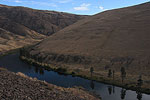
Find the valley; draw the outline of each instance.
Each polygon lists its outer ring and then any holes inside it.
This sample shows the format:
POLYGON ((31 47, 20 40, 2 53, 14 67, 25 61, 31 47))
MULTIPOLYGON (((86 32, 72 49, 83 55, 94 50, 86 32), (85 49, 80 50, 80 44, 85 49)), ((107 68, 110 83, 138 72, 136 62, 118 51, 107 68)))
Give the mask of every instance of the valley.
POLYGON ((143 81, 142 90, 140 91, 145 91, 146 93, 150 93, 150 84, 149 74, 150 76, 149 59, 150 55, 149 54, 150 37, 149 33, 150 31, 149 27, 150 25, 149 20, 150 2, 138 5, 124 8, 107 11, 97 14, 79 21, 74 24, 69 26, 49 37, 45 39, 37 45, 27 48, 22 49, 21 58, 31 64, 34 64, 39 66, 48 67, 54 70, 62 70, 62 73, 73 74, 86 78, 106 83, 113 84, 127 88, 136 89, 137 85, 137 81, 141 75, 143 81), (125 78, 122 80, 121 73, 121 68, 125 69, 125 78), (91 77, 90 69, 92 66, 94 70, 93 72, 93 76, 91 77), (109 78, 108 76, 109 69, 111 71, 111 75, 109 78), (114 77, 113 79, 112 72, 114 72, 114 77))
POLYGON ((0 4, 0 52, 3 53, 10 50, 22 47, 26 45, 30 45, 36 43, 37 43, 44 39, 48 36, 51 35, 67 26, 72 24, 83 18, 87 17, 88 16, 83 16, 72 14, 60 12, 50 11, 42 10, 38 10, 25 7, 9 6, 0 4))
POLYGON ((15 98, 15 95, 20 96, 16 99, 21 99, 25 98, 28 100, 48 100, 50 97, 53 100, 118 100, 149 100, 150 96, 150 56, 150 27, 149 29, 150 23, 150 1, 142 4, 116 9, 108 10, 92 15, 79 15, 63 12, 43 10, 38 10, 30 8, 18 6, 9 6, 0 4, 0 68, 0 81, 1 79, 0 88, 0 98, 6 98, 10 99, 15 98), (14 96, 11 91, 22 91, 20 92, 15 92, 14 96), (14 83, 14 87, 9 83, 14 83), (7 89, 8 85, 11 89, 7 89), (34 89, 33 93, 30 92, 34 89), (44 94, 42 97, 41 94, 44 94))
MULTIPOLYGON (((102 100, 120 100, 124 98, 126 100, 140 100, 140 98, 143 100, 149 100, 150 95, 141 92, 137 92, 129 89, 124 88, 109 84, 105 84, 101 82, 99 82, 92 80, 84 79, 86 78, 77 77, 73 75, 69 75, 63 74, 59 72, 54 71, 50 69, 46 69, 41 66, 38 67, 38 66, 31 65, 22 61, 23 60, 19 59, 19 53, 14 53, 5 56, 0 59, 0 66, 3 66, 10 71, 18 74, 19 73, 23 73, 20 75, 26 75, 31 78, 47 82, 47 83, 55 85, 61 87, 68 88, 72 88, 76 87, 77 88, 84 89, 85 91, 89 91, 90 93, 94 93, 94 96, 98 97, 100 96, 102 100)), ((67 100, 69 99, 70 100, 69 97, 67 100)), ((26 84, 28 84, 27 82, 26 84)), ((36 91, 35 92, 36 94, 36 91)))

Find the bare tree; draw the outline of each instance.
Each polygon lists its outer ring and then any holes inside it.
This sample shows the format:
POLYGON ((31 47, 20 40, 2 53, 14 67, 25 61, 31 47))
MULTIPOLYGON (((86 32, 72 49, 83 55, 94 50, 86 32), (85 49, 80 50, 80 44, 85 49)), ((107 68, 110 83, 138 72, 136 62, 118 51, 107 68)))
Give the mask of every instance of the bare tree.
POLYGON ((126 72, 124 67, 121 67, 121 71, 120 69, 121 73, 121 76, 122 82, 123 84, 125 77, 126 79, 126 72))
POLYGON ((142 100, 142 93, 140 91, 141 87, 143 84, 142 75, 139 75, 139 79, 137 81, 137 88, 136 92, 137 94, 137 98, 138 100, 142 100))
POLYGON ((110 68, 108 71, 108 76, 109 78, 112 77, 112 72, 110 68))
POLYGON ((90 68, 91 76, 91 78, 94 71, 94 68, 92 67, 90 68))
POLYGON ((139 79, 137 80, 137 84, 138 88, 142 88, 141 87, 143 84, 142 75, 139 75, 139 79))
POLYGON ((113 69, 113 81, 115 77, 115 71, 113 69))
POLYGON ((120 95, 122 100, 124 100, 126 95, 126 89, 123 89, 122 87, 121 91, 121 95, 120 95))

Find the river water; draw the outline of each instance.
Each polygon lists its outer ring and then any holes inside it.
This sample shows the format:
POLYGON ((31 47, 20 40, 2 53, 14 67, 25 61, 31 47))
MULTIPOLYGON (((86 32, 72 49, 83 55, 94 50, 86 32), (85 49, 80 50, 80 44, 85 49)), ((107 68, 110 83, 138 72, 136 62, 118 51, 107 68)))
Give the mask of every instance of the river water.
POLYGON ((89 91, 95 92, 96 94, 101 96, 102 100, 150 100, 150 95, 145 94, 137 92, 114 86, 97 82, 93 81, 78 77, 74 77, 70 75, 61 75, 56 72, 52 71, 44 70, 44 69, 29 65, 23 62, 19 59, 19 55, 18 53, 16 54, 11 54, 4 57, 0 58, 0 66, 7 68, 9 71, 16 72, 21 72, 31 77, 35 77, 40 80, 44 80, 49 83, 54 84, 58 86, 67 87, 81 86, 88 90, 89 91))

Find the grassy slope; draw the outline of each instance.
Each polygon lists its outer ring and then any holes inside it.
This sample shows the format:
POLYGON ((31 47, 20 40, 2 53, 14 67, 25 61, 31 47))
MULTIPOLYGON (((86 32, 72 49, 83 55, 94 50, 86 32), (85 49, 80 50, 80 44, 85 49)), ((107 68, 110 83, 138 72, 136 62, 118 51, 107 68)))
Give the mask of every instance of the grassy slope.
POLYGON ((124 83, 130 85, 135 85, 139 75, 141 74, 143 75, 144 83, 143 88, 150 89, 150 78, 149 80, 150 70, 149 66, 150 64, 150 52, 149 54, 150 49, 149 44, 150 46, 150 36, 149 34, 150 30, 149 26, 150 26, 149 20, 150 12, 149 14, 150 8, 150 3, 146 3, 140 5, 114 10, 103 12, 86 19, 84 19, 64 29, 49 37, 43 41, 39 44, 29 49, 30 55, 34 55, 38 58, 41 58, 43 63, 46 63, 64 67, 68 70, 81 74, 87 77, 90 75, 89 72, 90 67, 93 66, 95 71, 96 80, 102 77, 107 80, 113 80, 107 78, 108 69, 115 70, 115 85, 117 81, 121 86, 122 85, 120 77, 120 68, 124 66, 127 72, 127 77, 124 83))
POLYGON ((19 48, 23 46, 39 42, 40 41, 48 35, 50 35, 56 32, 65 27, 74 23, 83 18, 87 17, 88 16, 83 16, 72 14, 60 12, 50 11, 43 10, 39 10, 23 7, 10 6, 2 5, 0 3, 0 53, 8 51, 14 49, 19 48))

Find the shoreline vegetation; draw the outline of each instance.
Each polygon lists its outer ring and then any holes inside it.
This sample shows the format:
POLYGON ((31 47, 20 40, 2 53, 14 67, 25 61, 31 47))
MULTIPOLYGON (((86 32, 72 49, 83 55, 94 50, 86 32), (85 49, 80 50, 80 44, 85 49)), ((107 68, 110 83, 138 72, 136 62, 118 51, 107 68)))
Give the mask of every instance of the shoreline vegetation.
MULTIPOLYGON (((57 72, 60 74, 69 75, 71 75, 75 77, 75 76, 77 77, 81 77, 86 79, 95 81, 104 83, 105 84, 113 85, 116 86, 124 88, 128 90, 138 91, 143 93, 150 94, 150 89, 148 88, 143 87, 139 88, 138 88, 136 83, 132 84, 130 84, 124 83, 123 85, 121 81, 117 81, 109 78, 97 76, 93 74, 92 78, 90 73, 88 74, 86 74, 88 73, 84 74, 85 72, 83 70, 79 72, 81 73, 77 73, 70 69, 64 68, 66 67, 61 67, 56 65, 43 63, 37 61, 31 58, 26 58, 28 57, 22 56, 20 54, 20 59, 26 63, 27 63, 34 66, 38 67, 42 67, 43 69, 50 70, 57 72)), ((90 72, 90 70, 88 71, 90 72)))
MULTIPOLYGON (((136 83, 134 81, 132 84, 128 84, 126 83, 122 84, 121 80, 117 81, 119 80, 114 80, 111 78, 100 76, 95 75, 95 72, 93 72, 93 76, 91 77, 90 69, 88 70, 89 72, 87 73, 87 70, 83 71, 84 70, 80 70, 76 71, 68 68, 63 67, 65 66, 62 67, 61 65, 51 64, 50 64, 39 62, 36 60, 32 58, 27 58, 29 57, 24 56, 20 53, 20 59, 26 63, 31 64, 29 65, 33 65, 37 67, 42 67, 43 69, 50 70, 57 72, 60 74, 67 75, 71 75, 75 77, 75 76, 77 77, 81 77, 86 79, 95 81, 100 82, 106 84, 112 85, 124 88, 128 90, 130 90, 137 91, 137 87, 136 83)), ((32 45, 25 46, 21 48, 14 49, 6 52, 2 55, 0 55, 0 58, 7 55, 18 52, 23 49, 25 50, 25 48, 29 48, 35 45, 36 44, 32 45)), ((150 89, 148 88, 143 87, 139 89, 138 90, 139 91, 143 93, 150 94, 150 89)))
MULTIPOLYGON (((0 58, 4 57, 4 56, 18 52, 19 52, 20 48, 15 48, 17 49, 13 49, 5 52, 0 53, 0 58)), ((21 48, 22 48, 22 47, 21 46, 21 48)))
MULTIPOLYGON (((83 92, 81 93, 86 92, 83 94, 85 95, 85 93, 88 93, 87 96, 88 98, 88 96, 92 98, 92 95, 94 99, 95 97, 97 100, 101 100, 101 97, 100 96, 88 91, 81 87, 66 88, 65 88, 54 86, 56 88, 66 90, 64 89, 68 90, 67 89, 70 91, 75 92, 73 91, 78 90, 78 92, 83 92)), ((20 52, 20 49, 30 47, 36 45, 34 44, 32 45, 27 45, 23 47, 10 50, 5 52, 1 52, 0 57, 1 59, 3 57, 11 54, 20 52)), ((50 83, 45 83, 45 81, 41 81, 36 79, 37 78, 32 78, 27 76, 22 73, 18 72, 20 73, 16 73, 15 75, 20 76, 24 78, 30 79, 31 81, 34 80, 32 81, 42 82, 44 84, 48 84, 50 83)), ((0 72, 7 71, 8 73, 8 70, 2 67, 2 69, 0 66, 0 72)), ((14 74, 13 72, 9 72, 9 73, 14 74)), ((22 60, 24 59, 19 58, 22 60)), ((52 85, 51 83, 50 85, 52 85)))
POLYGON ((0 52, 0 58, 5 56, 11 54, 15 53, 20 52, 20 49, 25 48, 27 48, 35 45, 39 43, 34 43, 36 44, 32 44, 26 45, 22 47, 9 50, 4 52, 0 52))

